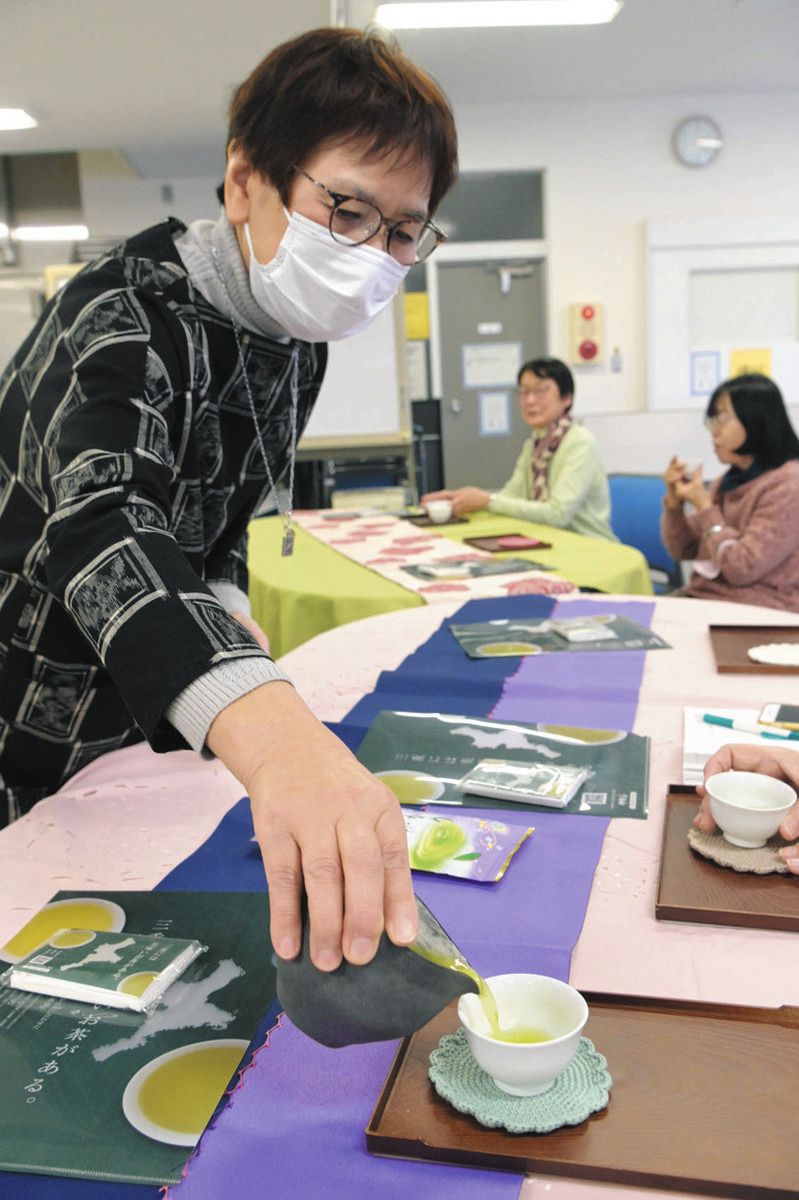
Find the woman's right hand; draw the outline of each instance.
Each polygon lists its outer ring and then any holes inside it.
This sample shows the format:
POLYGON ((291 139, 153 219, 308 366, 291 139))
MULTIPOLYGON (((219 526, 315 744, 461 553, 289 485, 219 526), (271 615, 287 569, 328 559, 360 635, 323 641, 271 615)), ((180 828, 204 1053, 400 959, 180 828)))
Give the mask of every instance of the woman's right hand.
MULTIPOLYGON (((780 746, 766 746, 726 744, 708 760, 704 769, 705 782, 712 776, 729 770, 753 772, 771 776, 788 783, 795 789, 799 791, 799 751, 780 746)), ((799 819, 799 799, 784 818, 779 831, 783 838, 794 843, 781 849, 779 853, 792 873, 799 874, 799 839, 799 819)), ((699 811, 693 821, 693 826, 704 832, 713 832, 716 827, 710 808, 709 796, 703 784, 696 788, 701 800, 699 811)))
POLYGON ((449 489, 445 489, 425 494, 420 499, 420 504, 424 505, 429 502, 443 500, 447 500, 451 501, 454 495, 454 491, 449 489))
POLYGON ((676 456, 672 456, 663 476, 666 487, 666 502, 668 507, 681 507, 683 503, 677 492, 677 485, 685 481, 689 477, 688 466, 676 456))
POLYGON ((232 702, 214 720, 207 736, 207 745, 241 782, 251 800, 254 824, 269 884, 270 929, 273 947, 281 958, 292 959, 300 951, 302 932, 301 900, 303 887, 307 895, 311 960, 322 971, 336 970, 343 956, 357 966, 372 960, 383 928, 395 945, 409 945, 418 934, 418 917, 412 886, 404 819, 395 795, 354 758, 348 749, 314 717, 287 681, 276 681, 264 684, 232 702))

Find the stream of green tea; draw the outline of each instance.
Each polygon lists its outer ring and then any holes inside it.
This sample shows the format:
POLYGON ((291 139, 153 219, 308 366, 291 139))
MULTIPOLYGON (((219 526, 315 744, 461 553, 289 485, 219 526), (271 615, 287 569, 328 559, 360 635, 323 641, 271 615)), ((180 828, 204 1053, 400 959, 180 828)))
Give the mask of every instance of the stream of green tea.
POLYGON ((531 1044, 545 1042, 551 1040, 551 1035, 543 1030, 530 1026, 518 1027, 505 1031, 501 1027, 496 999, 488 984, 459 953, 457 956, 437 952, 414 943, 410 948, 421 957, 439 966, 456 971, 471 978, 478 987, 478 997, 490 1029, 491 1037, 499 1041, 522 1044, 531 1044))

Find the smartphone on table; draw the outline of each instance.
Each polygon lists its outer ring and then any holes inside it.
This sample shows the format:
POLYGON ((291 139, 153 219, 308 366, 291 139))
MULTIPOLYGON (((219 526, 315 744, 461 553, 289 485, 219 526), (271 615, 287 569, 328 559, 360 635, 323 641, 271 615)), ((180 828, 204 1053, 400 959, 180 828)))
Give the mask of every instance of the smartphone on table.
POLYGON ((758 717, 758 723, 775 726, 793 731, 799 731, 799 704, 792 704, 772 703, 764 706, 758 717))

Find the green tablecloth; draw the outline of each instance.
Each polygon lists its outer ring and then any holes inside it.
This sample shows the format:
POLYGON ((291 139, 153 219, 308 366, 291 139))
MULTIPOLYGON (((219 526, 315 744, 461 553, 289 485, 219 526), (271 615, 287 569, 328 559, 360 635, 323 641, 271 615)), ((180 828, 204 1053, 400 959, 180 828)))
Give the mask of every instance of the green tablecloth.
MULTIPOLYGON (((276 516, 252 521, 249 532, 249 592, 254 617, 268 633, 273 655, 277 658, 324 631, 374 614, 423 605, 422 597, 390 581, 327 546, 302 530, 297 528, 294 555, 287 559, 281 557, 282 522, 276 516)), ((521 532, 553 543, 550 551, 513 552, 514 557, 526 557, 549 564, 556 572, 580 586, 615 594, 651 595, 652 589, 645 558, 634 548, 487 513, 472 515, 467 525, 446 526, 435 531, 457 542, 468 536, 521 532)))

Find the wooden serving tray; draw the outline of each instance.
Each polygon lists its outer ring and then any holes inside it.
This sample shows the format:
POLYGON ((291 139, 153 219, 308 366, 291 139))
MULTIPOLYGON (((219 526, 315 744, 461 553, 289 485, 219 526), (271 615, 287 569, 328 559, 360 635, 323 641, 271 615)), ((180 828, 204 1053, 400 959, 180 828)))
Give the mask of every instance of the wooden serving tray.
POLYGON ((425 514, 422 515, 406 518, 412 525, 423 528, 432 528, 463 524, 467 524, 467 519, 463 517, 457 517, 453 516, 443 522, 433 522, 431 518, 425 514))
POLYGON ((536 544, 521 548, 504 547, 499 544, 501 538, 513 536, 527 536, 514 531, 509 531, 508 533, 490 536, 480 536, 463 538, 464 543, 478 549, 493 553, 518 553, 524 550, 544 550, 552 548, 552 544, 533 538, 529 539, 536 544))
MULTIPOLYGON (((799 932, 799 877, 793 874, 760 875, 740 873, 704 858, 692 850, 687 841, 687 835, 699 804, 695 789, 683 786, 672 786, 668 790, 656 909, 657 919, 794 931, 799 932)), ((797 1164, 797 1189, 799 1189, 799 1164, 797 1164)))
POLYGON ((591 1009, 586 1033, 607 1058, 613 1085, 608 1107, 579 1125, 542 1135, 514 1134, 482 1127, 473 1117, 459 1113, 437 1095, 427 1075, 429 1056, 444 1034, 456 1031, 459 1021, 453 1004, 401 1045, 365 1134, 367 1149, 376 1154, 524 1172, 531 1172, 753 1200, 796 1200, 799 1177, 799 1150, 794 1132, 799 1128, 799 1008, 763 1009, 584 993, 591 1009))
POLYGON ((748 648, 768 642, 799 643, 799 626, 739 625, 711 625, 709 631, 718 673, 799 675, 799 666, 758 663, 748 658, 748 648))

